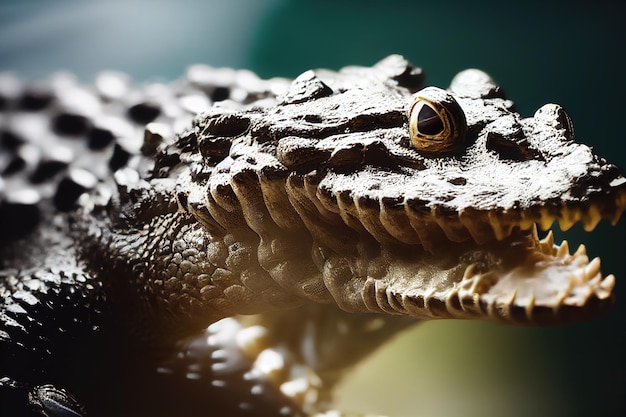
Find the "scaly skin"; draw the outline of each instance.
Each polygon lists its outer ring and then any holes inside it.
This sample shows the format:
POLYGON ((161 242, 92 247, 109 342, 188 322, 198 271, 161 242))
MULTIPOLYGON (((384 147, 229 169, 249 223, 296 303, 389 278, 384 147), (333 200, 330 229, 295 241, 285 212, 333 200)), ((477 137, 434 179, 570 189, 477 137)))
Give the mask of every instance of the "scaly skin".
MULTIPOLYGON (((70 298, 68 318, 85 334, 98 327, 96 344, 113 339, 116 353, 128 338, 144 352, 151 351, 161 373, 174 373, 168 351, 179 351, 178 363, 193 362, 214 381, 239 389, 253 379, 273 410, 283 414, 314 413, 327 409, 331 388, 346 369, 414 319, 469 318, 516 324, 549 325, 591 319, 606 311, 613 301, 614 276, 602 277, 598 258, 590 262, 582 246, 571 255, 566 242, 555 246, 550 235, 539 241, 536 224, 545 230, 557 219, 563 229, 580 220, 589 231, 603 218, 617 222, 626 205, 626 180, 616 167, 595 156, 587 146, 575 142, 571 120, 558 105, 546 105, 529 118, 522 118, 487 74, 471 69, 456 76, 448 91, 422 87, 422 72, 394 55, 371 68, 348 67, 337 73, 323 70, 301 74, 287 89, 284 80, 269 81, 240 104, 227 102, 209 108, 179 135, 160 134, 163 126, 149 125, 140 154, 118 165, 112 181, 104 175, 68 214, 45 214, 43 224, 4 250, 5 266, 17 269, 3 285, 3 344, 17 358, 32 347, 43 368, 55 357, 57 339, 67 344, 66 334, 43 337, 24 323, 35 306, 66 286, 76 289, 78 300, 70 298), (229 353, 224 376, 191 352, 198 343, 206 350, 229 353), (210 336, 177 342, 228 316, 264 313, 208 327, 210 336), (20 248, 44 237, 50 242, 34 254, 19 255, 20 248), (42 290, 31 282, 40 280, 57 291, 42 290), (96 309, 95 319, 85 319, 85 312, 96 309), (41 265, 53 268, 41 279, 41 265), (245 367, 253 370, 252 376, 239 373, 245 367), (275 98, 271 88, 285 90, 275 98), (35 301, 24 300, 30 291, 35 301)), ((49 414, 58 402, 81 412, 68 393, 48 386, 31 390, 30 402, 49 414), (46 394, 60 398, 46 404, 46 394)), ((42 387, 51 373, 27 380, 8 367, 5 386, 42 387)), ((261 409, 243 399, 237 412, 261 409)))

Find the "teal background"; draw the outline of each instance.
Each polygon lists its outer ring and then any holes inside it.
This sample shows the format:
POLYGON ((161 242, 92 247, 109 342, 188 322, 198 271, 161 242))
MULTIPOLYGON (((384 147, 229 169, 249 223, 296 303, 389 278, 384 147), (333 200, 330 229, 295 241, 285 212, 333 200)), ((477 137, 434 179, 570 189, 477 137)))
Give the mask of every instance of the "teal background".
MULTIPOLYGON (((116 69, 128 72, 138 81, 172 79, 182 74, 186 66, 196 62, 249 68, 264 76, 294 76, 309 68, 357 64, 370 65, 391 53, 400 53, 425 69, 428 83, 444 87, 458 70, 474 66, 489 72, 501 84, 522 115, 530 115, 547 101, 563 105, 574 121, 578 140, 593 145, 596 152, 626 169, 625 63, 626 2, 601 0, 590 2, 416 1, 296 0, 166 1, 47 1, 0 1, 0 70, 11 70, 23 77, 42 78, 58 70, 70 70, 87 82, 100 69, 116 69)), ((617 304, 609 315, 593 322, 548 329, 515 328, 472 322, 429 322, 397 339, 351 376, 340 391, 340 403, 344 409, 402 416, 626 416, 626 255, 626 220, 612 228, 604 222, 591 234, 584 234, 579 226, 559 235, 575 247, 584 240, 590 255, 603 257, 603 272, 617 275, 617 304)))

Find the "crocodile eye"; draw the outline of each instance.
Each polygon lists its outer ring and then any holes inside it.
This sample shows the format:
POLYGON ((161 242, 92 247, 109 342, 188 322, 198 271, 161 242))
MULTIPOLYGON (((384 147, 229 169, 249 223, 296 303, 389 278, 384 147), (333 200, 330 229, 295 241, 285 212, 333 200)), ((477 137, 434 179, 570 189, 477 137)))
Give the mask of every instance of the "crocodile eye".
POLYGON ((413 95, 408 113, 409 123, 409 133, 413 146, 420 151, 426 153, 447 153, 453 150, 463 142, 467 129, 466 120, 463 112, 456 100, 447 91, 434 87, 427 87, 413 95))

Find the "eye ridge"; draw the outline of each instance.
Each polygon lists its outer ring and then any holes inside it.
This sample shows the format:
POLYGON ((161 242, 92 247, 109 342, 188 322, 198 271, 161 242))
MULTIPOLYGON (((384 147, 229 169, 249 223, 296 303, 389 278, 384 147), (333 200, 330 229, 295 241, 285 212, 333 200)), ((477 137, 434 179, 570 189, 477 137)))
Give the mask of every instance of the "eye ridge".
POLYGON ((409 133, 412 145, 419 151, 432 156, 448 154, 453 151, 463 143, 467 130, 465 115, 460 106, 451 94, 444 90, 434 87, 426 87, 413 95, 411 99, 408 113, 409 125, 409 133))

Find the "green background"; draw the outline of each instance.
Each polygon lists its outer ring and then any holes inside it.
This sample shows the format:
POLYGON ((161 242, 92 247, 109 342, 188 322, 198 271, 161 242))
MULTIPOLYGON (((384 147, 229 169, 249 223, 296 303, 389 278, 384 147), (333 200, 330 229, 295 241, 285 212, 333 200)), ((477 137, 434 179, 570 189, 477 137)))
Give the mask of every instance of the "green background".
MULTIPOLYGON (((371 65, 390 53, 400 53, 425 69, 428 83, 445 87, 456 72, 467 67, 478 67, 490 73, 501 84, 522 115, 530 115, 547 101, 562 104, 574 121, 578 140, 593 145, 596 152, 626 169, 625 63, 626 7, 623 1, 568 2, 436 1, 273 0, 189 1, 65 1, 0 1, 0 70, 11 70, 26 78, 42 78, 57 70, 70 70, 87 82, 100 69, 116 69, 130 73, 137 81, 169 80, 181 75, 188 64, 202 62, 217 66, 247 67, 266 77, 278 75, 292 77, 311 67, 337 67, 353 64, 371 65)), ((573 247, 584 241, 591 256, 602 256, 604 272, 617 275, 617 304, 609 315, 593 322, 548 329, 514 328, 474 322, 429 322, 401 336, 350 377, 340 391, 340 403, 344 409, 402 416, 626 416, 626 281, 626 221, 622 220, 614 229, 604 222, 591 234, 584 234, 578 226, 565 234, 573 247)))

